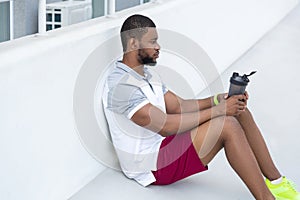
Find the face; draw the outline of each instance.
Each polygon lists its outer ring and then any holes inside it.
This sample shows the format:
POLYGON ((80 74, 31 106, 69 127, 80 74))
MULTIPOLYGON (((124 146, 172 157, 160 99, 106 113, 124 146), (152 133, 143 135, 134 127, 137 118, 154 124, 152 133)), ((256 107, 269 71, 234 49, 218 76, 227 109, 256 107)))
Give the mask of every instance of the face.
POLYGON ((156 65, 157 61, 156 61, 159 56, 159 53, 160 47, 157 41, 158 39, 158 35, 156 29, 157 28, 148 28, 148 29, 147 33, 144 34, 139 42, 138 57, 139 62, 142 64, 144 64, 152 66, 156 65))

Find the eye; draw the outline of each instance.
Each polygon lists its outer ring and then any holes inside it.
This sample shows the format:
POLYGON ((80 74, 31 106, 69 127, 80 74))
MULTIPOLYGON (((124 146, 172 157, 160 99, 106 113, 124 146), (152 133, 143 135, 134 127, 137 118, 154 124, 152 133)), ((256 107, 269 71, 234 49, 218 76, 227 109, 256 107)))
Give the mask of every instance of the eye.
POLYGON ((151 40, 151 42, 150 40, 151 44, 156 44, 157 42, 157 40, 151 40))

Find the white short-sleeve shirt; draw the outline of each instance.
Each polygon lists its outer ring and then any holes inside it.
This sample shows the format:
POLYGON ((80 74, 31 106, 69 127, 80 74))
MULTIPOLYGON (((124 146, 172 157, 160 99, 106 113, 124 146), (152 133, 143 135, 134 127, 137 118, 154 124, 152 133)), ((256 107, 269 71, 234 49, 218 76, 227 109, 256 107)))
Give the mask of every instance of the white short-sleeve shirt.
POLYGON ((113 144, 116 150, 122 170, 127 177, 134 179, 143 186, 147 186, 156 180, 151 171, 157 169, 157 159, 159 150, 161 143, 164 138, 159 134, 138 125, 131 121, 133 114, 145 105, 149 103, 157 107, 166 113, 164 95, 167 91, 158 74, 152 69, 145 67, 144 72, 145 76, 142 76, 126 65, 120 62, 116 62, 116 66, 108 76, 105 84, 105 88, 103 96, 103 102, 105 114, 108 122, 113 144))

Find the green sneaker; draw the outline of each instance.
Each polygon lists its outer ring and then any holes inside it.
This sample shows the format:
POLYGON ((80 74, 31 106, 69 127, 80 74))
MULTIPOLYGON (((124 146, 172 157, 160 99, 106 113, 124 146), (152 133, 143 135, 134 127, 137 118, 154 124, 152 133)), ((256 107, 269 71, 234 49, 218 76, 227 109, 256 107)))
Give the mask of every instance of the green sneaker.
POLYGON ((283 177, 282 182, 279 184, 273 184, 269 181, 271 180, 266 179, 266 184, 269 189, 270 189, 271 193, 275 196, 276 200, 300 200, 300 193, 297 191, 294 183, 286 178, 287 177, 283 177))

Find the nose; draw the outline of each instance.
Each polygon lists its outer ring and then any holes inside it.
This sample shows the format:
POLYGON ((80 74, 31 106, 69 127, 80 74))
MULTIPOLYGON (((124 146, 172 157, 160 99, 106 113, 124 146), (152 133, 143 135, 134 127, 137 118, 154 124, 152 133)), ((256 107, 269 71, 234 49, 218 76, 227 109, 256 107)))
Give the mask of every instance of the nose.
POLYGON ((155 48, 156 50, 160 50, 161 47, 157 42, 155 48))

